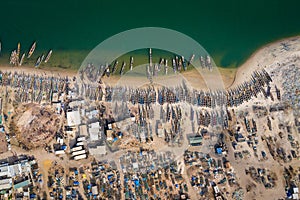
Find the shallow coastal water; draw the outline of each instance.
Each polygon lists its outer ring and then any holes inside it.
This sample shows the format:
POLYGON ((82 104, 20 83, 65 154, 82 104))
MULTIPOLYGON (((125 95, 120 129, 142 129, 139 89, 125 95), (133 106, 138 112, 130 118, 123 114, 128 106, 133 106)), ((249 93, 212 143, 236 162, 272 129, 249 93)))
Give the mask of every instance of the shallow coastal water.
POLYGON ((53 62, 66 68, 77 67, 86 54, 102 41, 117 33, 133 28, 150 26, 170 28, 183 33, 195 39, 212 55, 218 66, 227 67, 236 67, 242 63, 258 48, 268 43, 279 39, 296 35, 300 33, 300 15, 298 11, 300 2, 296 0, 284 1, 277 0, 273 1, 269 0, 264 1, 254 0, 248 2, 235 0, 221 1, 196 1, 177 4, 173 1, 160 1, 156 0, 150 1, 146 5, 140 1, 134 0, 116 3, 111 1, 93 0, 88 1, 68 0, 62 2, 57 0, 49 1, 44 0, 27 2, 16 0, 2 2, 0 16, 2 20, 0 31, 0 37, 4 53, 8 53, 16 47, 18 42, 21 42, 21 49, 27 52, 33 41, 37 41, 37 49, 40 53, 45 52, 50 48, 54 50, 53 62))

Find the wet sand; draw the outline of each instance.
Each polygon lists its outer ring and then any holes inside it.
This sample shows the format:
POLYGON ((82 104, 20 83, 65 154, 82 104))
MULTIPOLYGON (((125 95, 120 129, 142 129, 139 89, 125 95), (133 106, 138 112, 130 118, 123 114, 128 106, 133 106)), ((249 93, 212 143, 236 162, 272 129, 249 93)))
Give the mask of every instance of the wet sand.
MULTIPOLYGON (((254 52, 250 58, 246 62, 236 69, 237 68, 223 68, 219 67, 217 68, 220 74, 225 88, 228 88, 236 86, 247 80, 249 80, 254 70, 258 70, 264 68, 271 68, 274 64, 279 63, 288 56, 295 54, 300 54, 300 36, 296 36, 298 37, 289 38, 274 42, 265 46, 254 52), (293 49, 289 51, 283 49, 282 43, 292 43, 293 49)), ((9 64, 5 65, 0 65, 0 70, 5 71, 15 71, 27 73, 31 73, 58 76, 67 76, 72 77, 77 75, 77 70, 71 69, 65 69, 57 67, 47 67, 35 68, 31 66, 12 67, 9 64)), ((178 77, 182 75, 189 85, 196 89, 207 89, 205 82, 200 73, 196 69, 192 69, 181 73, 178 77)), ((144 78, 140 78, 135 76, 112 76, 110 77, 104 77, 102 80, 107 84, 112 85, 119 84, 123 81, 134 85, 139 84, 144 81, 144 78)), ((166 85, 171 85, 178 84, 179 80, 173 76, 168 76, 157 77, 155 79, 158 83, 162 82, 166 85)), ((216 81, 220 81, 218 75, 213 75, 210 79, 215 79, 216 81)))

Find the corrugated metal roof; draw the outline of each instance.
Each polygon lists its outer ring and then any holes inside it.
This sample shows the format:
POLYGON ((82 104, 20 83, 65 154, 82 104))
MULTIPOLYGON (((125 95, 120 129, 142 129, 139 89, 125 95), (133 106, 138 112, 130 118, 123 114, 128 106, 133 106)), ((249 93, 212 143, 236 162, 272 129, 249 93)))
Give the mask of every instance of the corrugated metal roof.
POLYGON ((21 182, 14 185, 14 189, 16 189, 24 187, 30 184, 30 181, 28 180, 21 182))

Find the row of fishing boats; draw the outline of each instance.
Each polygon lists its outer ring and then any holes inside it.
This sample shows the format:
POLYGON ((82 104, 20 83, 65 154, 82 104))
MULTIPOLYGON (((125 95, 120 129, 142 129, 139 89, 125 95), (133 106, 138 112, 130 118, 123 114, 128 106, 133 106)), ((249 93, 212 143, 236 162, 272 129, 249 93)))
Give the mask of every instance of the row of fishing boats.
MULTIPOLYGON (((22 44, 18 43, 17 48, 11 52, 10 59, 10 64, 16 66, 22 66, 23 63, 25 58, 26 53, 23 53, 21 57, 21 45, 22 44)), ((37 67, 39 67, 42 62, 47 63, 49 60, 52 54, 52 50, 50 49, 46 56, 43 54, 37 58, 37 59, 34 66, 37 67)), ((27 54, 27 59, 29 59, 33 54, 36 48, 36 42, 34 42, 31 47, 27 54)), ((0 44, 0 53, 1 51, 1 42, 0 44)))
MULTIPOLYGON (((183 81, 181 85, 173 87, 160 87, 138 88, 122 86, 110 86, 106 85, 105 88, 100 87, 100 91, 98 85, 85 84, 77 88, 79 95, 91 99, 104 99, 108 102, 114 101, 117 102, 131 102, 132 104, 149 105, 157 103, 161 105, 168 104, 172 104, 180 102, 184 102, 195 106, 212 108, 221 107, 219 108, 228 107, 236 107, 253 98, 257 98, 259 94, 265 94, 265 88, 272 80, 269 74, 264 69, 259 71, 254 71, 250 80, 246 81, 234 88, 226 90, 218 90, 212 91, 196 90, 188 87, 184 81, 183 81)), ((280 100, 280 96, 276 99, 280 100)), ((266 99, 268 97, 264 95, 266 99)))
MULTIPOLYGON (((121 67, 118 62, 120 61, 116 60, 110 64, 106 63, 105 65, 95 66, 91 63, 86 64, 88 65, 80 72, 85 72, 87 76, 92 81, 96 81, 96 78, 106 76, 108 77, 113 74, 117 73, 121 76, 124 75, 126 66, 127 63, 125 61, 121 62, 121 67)), ((153 63, 152 50, 150 47, 148 54, 148 59, 149 63, 146 66, 146 74, 151 82, 152 76, 157 76, 163 69, 163 73, 167 76, 169 68, 168 63, 168 59, 161 57, 158 63, 153 63)), ((190 65, 195 65, 195 54, 192 54, 188 60, 183 56, 174 55, 174 57, 170 58, 171 62, 170 70, 172 68, 174 73, 186 71, 190 65)), ((206 54, 199 56, 200 68, 204 70, 205 69, 212 71, 213 69, 213 63, 210 56, 206 54)), ((133 56, 130 56, 129 65, 128 70, 132 71, 134 66, 134 60, 133 56)), ((198 66, 193 66, 196 67, 198 66)))

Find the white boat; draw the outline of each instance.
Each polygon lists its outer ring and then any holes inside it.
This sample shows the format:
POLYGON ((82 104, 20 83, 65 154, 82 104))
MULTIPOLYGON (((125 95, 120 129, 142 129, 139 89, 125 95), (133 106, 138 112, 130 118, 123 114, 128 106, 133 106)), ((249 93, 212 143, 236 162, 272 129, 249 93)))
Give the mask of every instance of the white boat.
POLYGON ((160 67, 164 65, 164 58, 160 58, 159 64, 159 68, 160 67))
POLYGON ((48 62, 52 54, 52 50, 50 50, 46 57, 44 61, 46 64, 48 62))
POLYGON ((207 67, 211 72, 212 70, 212 65, 210 56, 207 55, 206 61, 207 63, 207 67))
POLYGON ((210 64, 211 64, 211 61, 210 56, 207 56, 207 63, 210 64))
POLYGON ((179 66, 179 63, 178 56, 175 56, 176 67, 177 66, 179 66))
POLYGON ((41 57, 40 63, 43 62, 44 58, 45 58, 44 53, 41 57))
POLYGON ((151 68, 152 66, 152 49, 150 47, 149 52, 149 64, 151 68))
POLYGON ((131 55, 130 60, 130 70, 134 69, 133 68, 133 57, 131 55))
POLYGON ((30 49, 30 51, 28 53, 28 58, 30 58, 34 52, 34 51, 36 47, 36 42, 34 42, 30 49))
POLYGON ((123 61, 122 66, 120 71, 120 75, 124 75, 123 74, 126 64, 127 63, 123 61))
POLYGON ((20 54, 20 47, 21 49, 20 43, 20 41, 17 46, 17 54, 18 58, 20 54))
POLYGON ((15 65, 17 65, 17 60, 18 62, 17 58, 18 60, 17 55, 17 53, 15 49, 14 51, 12 51, 10 58, 10 64, 15 65))
POLYGON ((195 55, 196 54, 192 54, 191 59, 190 57, 189 64, 188 65, 192 63, 194 59, 195 55))
POLYGON ((174 69, 176 66, 176 62, 174 58, 172 60, 172 65, 174 69))
POLYGON ((41 61, 41 57, 38 57, 37 61, 35 65, 35 67, 38 67, 40 65, 41 61))
POLYGON ((19 65, 20 67, 22 65, 25 55, 25 54, 24 52, 20 60, 19 65))
POLYGON ((112 73, 116 73, 115 72, 117 68, 118 63, 117 59, 114 63, 112 70, 112 73))
POLYGON ((200 63, 203 69, 205 66, 205 61, 203 56, 200 56, 200 63))

